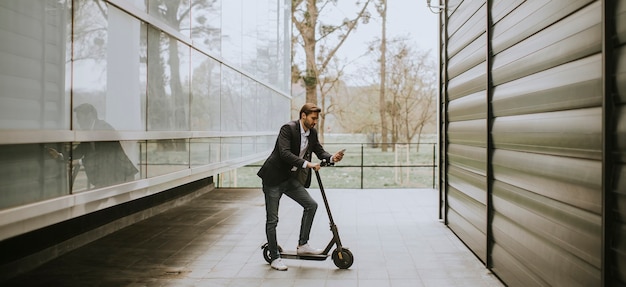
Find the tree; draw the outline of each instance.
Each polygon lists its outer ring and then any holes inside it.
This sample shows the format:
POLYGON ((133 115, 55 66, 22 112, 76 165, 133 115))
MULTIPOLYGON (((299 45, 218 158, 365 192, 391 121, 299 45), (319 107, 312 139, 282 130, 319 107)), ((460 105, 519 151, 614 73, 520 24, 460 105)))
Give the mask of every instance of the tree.
MULTIPOLYGON (((437 67, 428 52, 421 51, 413 46, 405 38, 395 38, 387 41, 385 75, 386 79, 385 100, 383 106, 392 142, 420 142, 422 133, 428 128, 435 126, 436 106, 436 82, 437 67)), ((359 69, 359 73, 354 81, 358 87, 346 87, 339 105, 347 105, 349 109, 341 111, 338 116, 342 126, 351 132, 377 135, 381 135, 381 121, 379 112, 380 80, 380 68, 371 62, 378 63, 381 59, 380 52, 380 40, 374 40, 368 48, 372 61, 359 69)), ((373 143, 382 143, 378 136, 372 139, 373 143)))
MULTIPOLYGON (((359 22, 368 23, 370 15, 367 9, 368 5, 372 0, 366 0, 362 5, 360 1, 355 2, 360 9, 353 19, 345 19, 340 23, 334 24, 322 23, 319 17, 324 9, 330 4, 336 4, 337 0, 292 0, 292 22, 297 32, 293 34, 292 44, 292 48, 296 43, 303 48, 305 56, 305 70, 294 67, 293 72, 300 72, 300 75, 292 75, 292 80, 300 80, 304 83, 306 94, 306 102, 318 103, 318 88, 320 88, 320 78, 326 73, 330 63, 335 56, 339 48, 343 45, 350 34, 357 28, 359 22), (327 41, 331 36, 336 36, 336 41, 327 41), (321 51, 322 52, 318 53, 318 45, 321 51)), ((324 80, 325 84, 334 81, 329 77, 324 80)), ((325 101, 321 101, 321 105, 324 110, 325 101)), ((320 119, 320 125, 323 126, 323 119, 320 119)), ((324 112, 328 115, 328 110, 324 112)), ((321 135, 324 130, 320 130, 321 135)))
POLYGON ((381 128, 381 139, 382 143, 381 148, 383 152, 387 152, 388 132, 386 116, 386 101, 385 97, 386 85, 386 49, 387 41, 386 37, 387 5, 386 0, 381 0, 377 5, 377 9, 382 19, 382 29, 381 33, 380 50, 380 79, 379 102, 379 109, 381 128))
POLYGON ((429 61, 429 53, 416 50, 403 39, 395 41, 389 52, 388 78, 389 84, 387 91, 390 99, 386 104, 388 113, 391 120, 391 133, 393 142, 403 142, 410 143, 418 135, 418 144, 423 129, 434 120, 436 113, 435 99, 436 93, 436 66, 433 61, 429 61))

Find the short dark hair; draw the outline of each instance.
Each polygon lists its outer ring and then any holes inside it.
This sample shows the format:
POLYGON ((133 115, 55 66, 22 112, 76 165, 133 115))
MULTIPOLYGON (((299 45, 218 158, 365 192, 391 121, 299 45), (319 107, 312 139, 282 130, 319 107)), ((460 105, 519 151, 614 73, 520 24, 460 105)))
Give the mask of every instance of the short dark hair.
POLYGON ((306 115, 308 115, 314 112, 319 113, 321 112, 321 109, 314 104, 312 103, 307 103, 302 106, 302 107, 299 114, 301 118, 303 112, 306 115))
POLYGON ((92 105, 87 103, 84 103, 74 108, 74 112, 78 113, 76 114, 91 115, 97 118, 97 112, 96 108, 92 105))

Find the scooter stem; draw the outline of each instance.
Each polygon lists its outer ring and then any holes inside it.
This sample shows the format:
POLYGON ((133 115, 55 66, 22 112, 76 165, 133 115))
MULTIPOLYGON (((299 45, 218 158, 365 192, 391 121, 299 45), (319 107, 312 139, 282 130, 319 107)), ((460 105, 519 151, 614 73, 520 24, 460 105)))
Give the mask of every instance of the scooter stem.
POLYGON ((318 170, 315 170, 315 172, 319 187, 320 187, 321 194, 323 198, 324 203, 326 208, 330 223, 331 226, 335 226, 334 222, 329 205, 323 186, 320 175, 318 170))
POLYGON ((332 239, 329 243, 325 250, 326 255, 332 247, 332 245, 336 244, 339 251, 339 255, 341 258, 342 244, 338 233, 338 229, 334 222, 327 198, 321 179, 320 175, 318 170, 315 170, 315 172, 318 183, 327 212, 329 219, 330 225, 330 229, 333 235, 332 239))

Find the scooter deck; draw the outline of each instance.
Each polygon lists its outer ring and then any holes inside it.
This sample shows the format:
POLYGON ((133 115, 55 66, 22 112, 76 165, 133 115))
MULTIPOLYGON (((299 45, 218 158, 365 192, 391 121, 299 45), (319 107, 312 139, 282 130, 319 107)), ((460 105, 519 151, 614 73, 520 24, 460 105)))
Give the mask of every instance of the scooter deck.
POLYGON ((297 253, 293 252, 282 252, 281 254, 281 258, 288 259, 295 259, 308 260, 323 261, 327 259, 329 255, 325 254, 316 255, 308 254, 302 254, 298 255, 297 253))

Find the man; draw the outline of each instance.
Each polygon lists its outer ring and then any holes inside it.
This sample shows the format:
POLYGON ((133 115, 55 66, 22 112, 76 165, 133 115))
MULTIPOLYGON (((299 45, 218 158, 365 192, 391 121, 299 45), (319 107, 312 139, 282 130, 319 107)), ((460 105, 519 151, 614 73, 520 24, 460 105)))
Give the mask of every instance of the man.
POLYGON ((302 206, 304 210, 301 223, 299 240, 297 250, 297 254, 320 254, 323 250, 312 248, 308 243, 311 228, 316 210, 318 205, 305 188, 310 187, 311 175, 308 169, 320 170, 320 163, 311 163, 311 154, 315 153, 318 159, 333 163, 342 161, 343 151, 332 155, 325 151, 319 141, 317 132, 315 128, 321 111, 317 106, 311 103, 306 103, 299 112, 300 119, 288 122, 281 127, 274 149, 257 174, 262 179, 266 208, 266 233, 271 261, 271 267, 277 270, 284 271, 288 268, 281 260, 276 237, 276 228, 278 221, 278 211, 280 198, 284 194, 291 198, 302 206))
MULTIPOLYGON (((134 177, 138 170, 126 155, 121 145, 118 141, 103 141, 99 142, 81 142, 73 151, 72 159, 77 160, 82 159, 82 160, 89 183, 97 187, 101 187, 131 181, 134 177)), ((97 109, 90 104, 81 104, 74 109, 77 121, 82 130, 113 130, 112 126, 103 120, 98 119, 97 109)))

